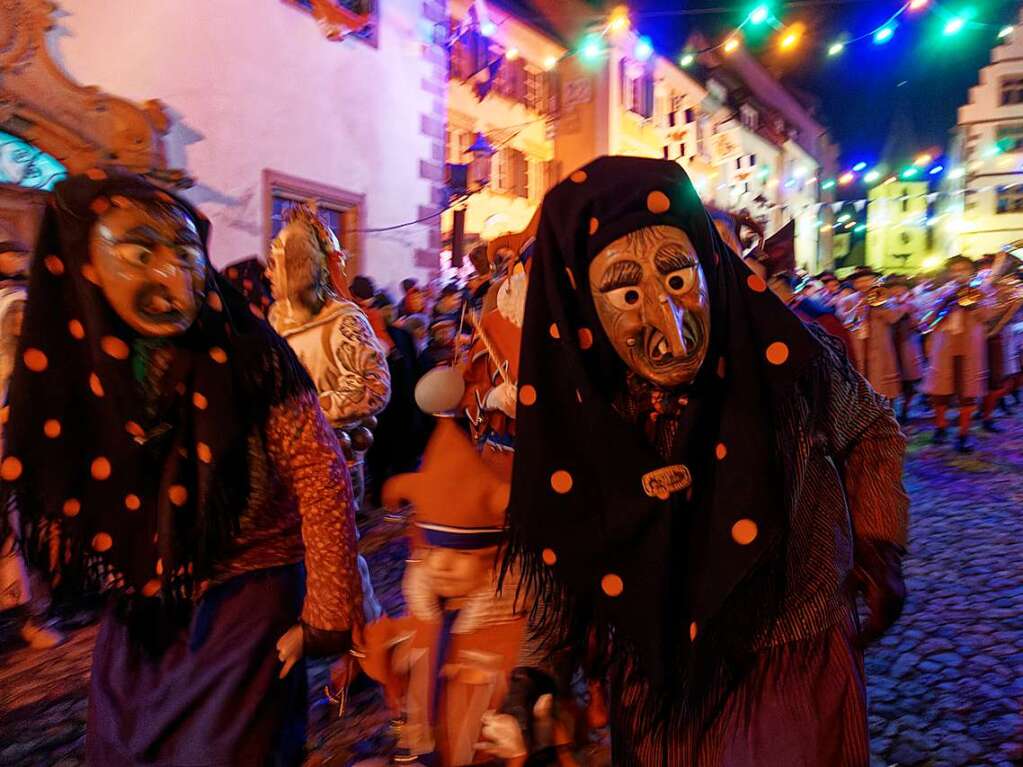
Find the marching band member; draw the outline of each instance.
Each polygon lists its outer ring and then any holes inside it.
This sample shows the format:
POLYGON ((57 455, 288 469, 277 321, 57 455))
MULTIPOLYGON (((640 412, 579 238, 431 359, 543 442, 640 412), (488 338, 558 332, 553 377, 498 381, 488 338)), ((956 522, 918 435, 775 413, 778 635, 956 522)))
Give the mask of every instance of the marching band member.
POLYGON ((984 391, 988 372, 986 336, 987 330, 986 322, 992 317, 993 309, 990 299, 975 282, 976 267, 971 259, 959 254, 947 260, 946 269, 950 281, 945 288, 934 293, 929 311, 924 315, 922 331, 929 335, 929 364, 922 388, 933 399, 935 430, 932 440, 935 444, 942 444, 947 438, 947 409, 954 395, 960 408, 956 449, 962 453, 972 452, 969 437, 970 422, 978 399, 984 391))
POLYGON ((901 393, 901 384, 893 333, 893 327, 904 313, 891 304, 884 288, 878 284, 880 274, 868 267, 858 267, 849 278, 855 292, 841 303, 839 310, 842 314, 853 339, 854 359, 856 367, 878 393, 890 400, 894 400, 901 393))
POLYGON ((883 282, 889 293, 891 305, 903 313, 892 327, 903 398, 899 418, 902 423, 907 423, 916 388, 924 376, 924 364, 922 346, 917 328, 918 314, 916 303, 909 287, 909 280, 903 275, 889 275, 883 282))

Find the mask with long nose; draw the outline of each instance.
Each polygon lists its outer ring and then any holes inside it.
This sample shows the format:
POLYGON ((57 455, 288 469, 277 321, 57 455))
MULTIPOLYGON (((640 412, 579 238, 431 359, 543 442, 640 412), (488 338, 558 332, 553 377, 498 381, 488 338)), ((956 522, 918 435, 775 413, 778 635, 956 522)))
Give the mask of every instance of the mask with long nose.
POLYGON ((602 250, 593 260, 589 268, 589 282, 596 309, 604 330, 618 354, 632 371, 659 387, 672 388, 694 381, 706 357, 710 334, 710 308, 706 280, 694 247, 686 233, 678 228, 660 225, 644 228, 618 239, 602 250))
POLYGON ((113 199, 114 205, 98 217, 90 236, 91 279, 99 285, 111 307, 128 326, 141 335, 151 337, 168 337, 184 333, 197 318, 204 297, 207 262, 201 238, 195 224, 185 212, 176 206, 123 198, 113 199))

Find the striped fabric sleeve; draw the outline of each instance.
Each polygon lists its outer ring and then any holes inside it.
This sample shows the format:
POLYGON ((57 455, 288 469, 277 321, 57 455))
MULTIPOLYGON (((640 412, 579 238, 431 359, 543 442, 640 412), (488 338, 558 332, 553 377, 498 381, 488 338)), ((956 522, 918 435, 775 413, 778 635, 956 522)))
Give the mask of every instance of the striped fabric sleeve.
POLYGON ((296 498, 301 516, 307 578, 307 589, 301 620, 316 630, 345 631, 362 622, 362 590, 356 561, 357 539, 351 482, 341 449, 313 393, 306 393, 272 410, 265 429, 268 453, 286 487, 296 498))
POLYGON ((873 390, 867 381, 853 368, 851 363, 828 344, 828 352, 835 369, 829 380, 827 404, 823 419, 829 450, 842 476, 854 531, 857 537, 886 541, 905 546, 907 540, 909 499, 902 482, 903 462, 906 446, 906 440, 887 401, 873 390))

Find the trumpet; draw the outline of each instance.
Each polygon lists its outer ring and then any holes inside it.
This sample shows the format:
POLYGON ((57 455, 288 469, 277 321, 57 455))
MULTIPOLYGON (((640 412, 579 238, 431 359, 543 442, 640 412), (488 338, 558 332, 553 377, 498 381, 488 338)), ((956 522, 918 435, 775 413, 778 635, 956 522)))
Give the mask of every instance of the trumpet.
POLYGON ((888 301, 888 297, 884 288, 879 285, 875 285, 868 290, 863 299, 863 303, 873 308, 878 308, 884 305, 888 301))
POLYGON ((998 278, 994 281, 996 308, 997 314, 987 334, 990 338, 1000 332, 1012 319, 1023 306, 1023 282, 1015 274, 1008 274, 998 278))
POLYGON ((957 308, 967 310, 974 308, 984 299, 985 294, 981 287, 981 282, 978 278, 967 284, 954 286, 954 290, 947 289, 938 309, 926 313, 921 320, 920 334, 928 334, 932 332, 943 322, 950 312, 957 308))

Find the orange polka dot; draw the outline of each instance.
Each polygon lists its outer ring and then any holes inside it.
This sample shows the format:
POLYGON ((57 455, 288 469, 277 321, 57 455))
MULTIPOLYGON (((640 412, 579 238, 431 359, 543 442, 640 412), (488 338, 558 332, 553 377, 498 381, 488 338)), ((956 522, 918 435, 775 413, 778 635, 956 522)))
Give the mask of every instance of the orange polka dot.
POLYGON ((573 479, 568 471, 560 470, 553 473, 550 480, 552 488, 559 494, 566 494, 571 491, 573 484, 573 479))
POLYGON ((74 339, 81 340, 85 338, 85 328, 79 320, 71 320, 68 325, 69 332, 74 339))
POLYGON ((108 479, 111 475, 112 471, 111 465, 108 459, 104 457, 99 457, 92 462, 91 469, 91 473, 94 479, 101 481, 108 479))
POLYGON ((20 478, 23 468, 21 461, 17 458, 13 456, 9 456, 0 463, 0 478, 6 481, 15 481, 20 478))
POLYGON ((65 271, 64 264, 58 256, 53 255, 45 256, 44 264, 48 271, 55 276, 62 276, 65 271))
POLYGON ((649 194, 647 198, 647 206, 649 211, 655 214, 662 214, 667 212, 670 208, 670 200, 666 194, 660 191, 654 191, 649 194))
POLYGON ((726 445, 722 443, 718 443, 716 447, 715 453, 718 460, 723 460, 727 457, 728 451, 726 445))
POLYGON ((126 360, 130 354, 130 350, 127 344, 122 340, 113 336, 106 336, 101 339, 101 349, 109 356, 118 360, 126 360))
POLYGON ((143 586, 142 591, 143 596, 150 598, 154 597, 159 594, 162 588, 161 580, 157 579, 151 579, 143 586))
POLYGON ((601 581, 601 587, 604 593, 610 597, 618 597, 623 593, 624 587, 624 583, 620 576, 613 574, 606 574, 601 581))
POLYGON ((698 632, 698 628, 696 622, 691 622, 689 629, 689 633, 691 641, 695 641, 698 632))
POLYGON ((65 501, 62 510, 64 515, 68 517, 75 517, 80 513, 81 505, 77 499, 72 498, 65 501))
POLYGON ((180 382, 180 383, 176 385, 175 390, 178 395, 184 395, 186 391, 186 386, 184 382, 180 382))
POLYGON ((724 379, 726 374, 727 366, 726 359, 725 361, 725 357, 719 358, 716 371, 719 378, 724 379))
POLYGON ((212 453, 210 447, 206 443, 198 442, 196 449, 196 454, 200 461, 207 464, 211 463, 212 459, 212 453))
POLYGON ((98 275, 95 269, 91 264, 86 264, 82 266, 82 274, 85 279, 91 283, 98 286, 101 284, 98 275))
POLYGON ((212 347, 209 352, 209 354, 212 360, 220 364, 226 363, 228 358, 226 353, 221 347, 212 347))
POLYGON ((759 293, 765 292, 767 289, 767 284, 762 278, 755 274, 750 274, 747 278, 747 286, 753 291, 759 293))
POLYGON ((136 495, 130 494, 125 497, 124 505, 129 511, 137 511, 141 506, 141 499, 136 495))
POLYGON ((39 350, 34 348, 29 348, 24 351, 23 358, 25 365, 31 372, 42 372, 46 370, 48 366, 48 360, 45 354, 39 350))
POLYGON ((757 524, 753 521, 748 519, 741 519, 733 525, 731 532, 733 539, 737 543, 741 545, 747 545, 751 543, 756 539, 758 532, 757 524))
POLYGON ((95 535, 92 540, 92 546, 94 550, 101 553, 107 551, 112 547, 113 543, 112 537, 109 534, 102 532, 95 535))
POLYGON ((555 552, 549 548, 545 548, 542 553, 542 559, 545 564, 549 566, 553 566, 557 561, 557 556, 555 552))
POLYGON ((98 376, 94 373, 90 375, 89 384, 93 394, 98 397, 103 397, 105 393, 101 382, 98 376))
POLYGON ((560 332, 556 323, 552 323, 549 329, 550 336, 555 339, 560 339, 560 332))
POLYGON ((260 319, 264 319, 265 318, 263 313, 258 306, 250 303, 249 308, 253 315, 260 319))
POLYGON ((211 309, 218 312, 222 311, 223 307, 223 303, 218 293, 211 293, 208 297, 207 302, 211 309))
POLYGON ((87 170, 85 174, 89 179, 97 181, 105 180, 107 176, 106 172, 101 169, 102 168, 94 167, 87 170))
POLYGON ((597 218, 591 218, 589 224, 589 233, 592 237, 599 229, 599 222, 597 218))
POLYGON ((208 400, 205 396, 198 392, 193 393, 193 404, 197 409, 201 410, 205 410, 208 406, 208 400))
POLYGON ((104 214, 111 206, 109 200, 105 197, 97 197, 90 205, 90 209, 98 216, 104 214))
POLYGON ((569 282, 573 290, 577 289, 575 278, 573 273, 570 268, 566 267, 566 271, 569 282))
POLYGON ((229 279, 234 280, 238 278, 239 274, 236 268, 230 267, 227 271, 227 275, 229 279))
POLYGON ((519 389, 519 400, 523 405, 530 406, 536 403, 537 399, 537 393, 535 387, 529 385, 525 385, 519 389))
POLYGON ((162 558, 159 558, 156 563, 155 567, 155 571, 157 575, 162 575, 164 570, 162 560, 162 558))
POLYGON ((168 496, 172 504, 176 506, 182 506, 188 501, 188 491, 183 485, 172 485, 168 492, 168 496))
POLYGON ((580 347, 584 350, 591 348, 593 344, 593 333, 587 328, 581 328, 578 333, 580 347))
POLYGON ((786 362, 789 356, 789 350, 786 344, 782 342, 775 342, 768 346, 766 353, 767 360, 772 364, 776 365, 780 365, 786 362))
POLYGON ((243 289, 246 291, 250 291, 253 289, 253 285, 252 281, 248 279, 244 279, 242 282, 243 289))
POLYGON ((575 183, 579 184, 583 183, 587 180, 588 176, 586 172, 582 170, 577 170, 570 175, 570 179, 575 183))
POLYGON ((53 419, 45 421, 43 429, 45 436, 52 439, 59 437, 62 431, 62 427, 60 421, 53 419))
POLYGON ((133 421, 129 421, 125 423, 125 429, 127 433, 133 437, 140 438, 145 437, 145 431, 139 424, 133 421))

